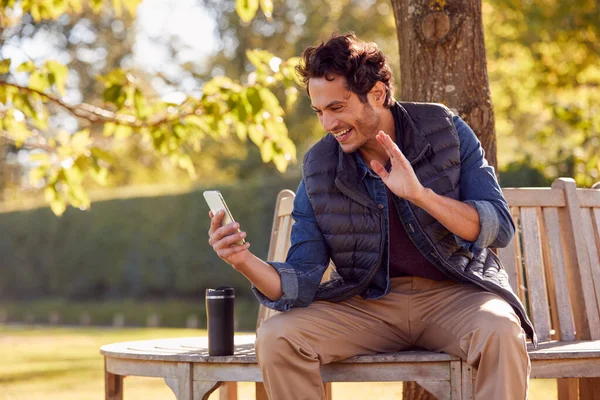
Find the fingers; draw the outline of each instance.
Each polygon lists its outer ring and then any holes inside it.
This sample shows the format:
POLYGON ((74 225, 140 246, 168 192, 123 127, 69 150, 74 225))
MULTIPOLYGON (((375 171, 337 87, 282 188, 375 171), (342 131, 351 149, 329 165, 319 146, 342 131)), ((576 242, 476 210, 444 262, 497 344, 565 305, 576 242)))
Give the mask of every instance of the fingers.
POLYGON ((212 211, 209 211, 209 217, 211 218, 211 222, 209 230, 209 236, 210 236, 221 227, 222 220, 224 216, 224 211, 221 210, 216 213, 216 215, 213 215, 212 211))
POLYGON ((393 164, 398 161, 406 165, 406 164, 410 165, 410 164, 395 142, 383 131, 379 131, 376 137, 379 142, 383 147, 390 158, 392 163, 393 164))
POLYGON ((234 255, 238 253, 246 250, 250 247, 250 243, 246 242, 242 245, 236 245, 224 248, 217 250, 215 250, 218 256, 223 259, 227 261, 227 259, 234 255))
POLYGON ((370 164, 373 171, 381 177, 384 181, 388 178, 389 174, 386 170, 382 165, 381 163, 375 160, 372 160, 370 164))

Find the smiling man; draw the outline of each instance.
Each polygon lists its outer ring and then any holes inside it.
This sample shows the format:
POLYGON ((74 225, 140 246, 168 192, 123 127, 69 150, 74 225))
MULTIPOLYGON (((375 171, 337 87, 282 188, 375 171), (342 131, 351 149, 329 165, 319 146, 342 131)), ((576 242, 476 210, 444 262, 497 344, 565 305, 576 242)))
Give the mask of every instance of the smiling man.
POLYGON ((222 215, 212 216, 209 242, 221 257, 249 279, 259 300, 266 306, 283 312, 265 321, 257 333, 256 352, 270 400, 321 399, 325 397, 319 366, 356 355, 398 351, 418 347, 461 357, 478 370, 475 393, 477 399, 526 399, 530 366, 525 340, 527 334, 536 343, 534 330, 518 297, 513 293, 498 257, 488 248, 507 246, 514 234, 513 222, 492 168, 487 164, 479 141, 467 124, 442 104, 400 103, 393 99, 392 75, 385 57, 375 43, 366 43, 349 34, 333 36, 327 43, 305 49, 297 72, 305 84, 313 109, 327 134, 305 154, 302 177, 294 203, 291 248, 284 263, 265 263, 248 251, 249 244, 234 247, 233 243, 246 236, 236 223, 219 228, 222 215), (330 281, 319 283, 331 259, 337 268, 330 281))

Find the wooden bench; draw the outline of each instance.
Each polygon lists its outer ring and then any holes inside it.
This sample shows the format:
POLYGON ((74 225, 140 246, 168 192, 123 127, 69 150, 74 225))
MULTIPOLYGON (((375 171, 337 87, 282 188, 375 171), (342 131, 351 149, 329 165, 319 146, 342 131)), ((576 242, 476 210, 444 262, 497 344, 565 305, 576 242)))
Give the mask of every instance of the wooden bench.
MULTIPOLYGON (((600 398, 600 260, 600 190, 577 189, 573 180, 561 177, 549 188, 504 189, 504 193, 509 203, 518 232, 510 246, 498 252, 509 274, 510 282, 527 308, 540 340, 540 346, 535 350, 529 346, 533 378, 558 378, 559 400, 582 398, 588 400, 600 398)), ((255 357, 252 337, 236 337, 236 353, 227 357, 208 357, 204 338, 194 338, 142 341, 106 345, 100 349, 105 358, 105 377, 106 399, 123 399, 123 375, 164 377, 179 399, 207 399, 209 394, 224 383, 220 399, 235 400, 235 382, 257 382, 257 399, 266 399, 260 371, 255 357)), ((323 382, 416 381, 439 399, 472 399, 475 370, 458 358, 445 354, 422 351, 405 352, 354 357, 345 361, 322 366, 323 382)), ((293 192, 284 190, 278 196, 268 258, 275 261, 284 260, 287 252, 292 221, 293 192)), ((261 307, 258 324, 274 313, 261 307)))

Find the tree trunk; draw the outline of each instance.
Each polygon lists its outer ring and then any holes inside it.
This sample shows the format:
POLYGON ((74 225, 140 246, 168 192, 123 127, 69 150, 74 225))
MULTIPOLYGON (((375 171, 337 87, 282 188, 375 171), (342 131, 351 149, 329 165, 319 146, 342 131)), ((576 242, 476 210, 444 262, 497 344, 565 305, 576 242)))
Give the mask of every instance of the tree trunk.
POLYGON ((464 119, 471 127, 479 138, 486 153, 486 158, 490 165, 497 167, 496 142, 494 127, 494 117, 486 67, 486 58, 482 23, 481 0, 391 0, 396 22, 400 59, 400 101, 436 102, 445 104, 464 119))
MULTIPOLYGON (((400 101, 435 102, 445 104, 464 119, 471 127, 479 138, 485 151, 488 163, 497 169, 496 142, 494 127, 494 118, 487 73, 481 9, 482 4, 481 0, 391 0, 396 22, 400 59, 400 101)), ((403 400, 432 400, 436 398, 414 382, 404 382, 403 400)))

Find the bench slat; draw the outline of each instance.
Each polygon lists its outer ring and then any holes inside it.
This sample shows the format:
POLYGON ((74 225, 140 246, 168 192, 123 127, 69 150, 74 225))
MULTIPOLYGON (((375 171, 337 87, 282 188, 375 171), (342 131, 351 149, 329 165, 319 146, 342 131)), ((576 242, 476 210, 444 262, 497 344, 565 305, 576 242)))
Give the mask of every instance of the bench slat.
POLYGON ((534 207, 538 206, 545 207, 564 207, 566 203, 563 191, 559 189, 545 188, 507 188, 502 190, 505 198, 511 207, 534 207))
POLYGON ((582 207, 581 210, 582 227, 587 246, 588 254, 590 260, 592 276, 596 295, 597 305, 599 305, 600 299, 600 259, 598 251, 597 236, 597 220, 596 223, 596 230, 594 227, 594 210, 600 211, 600 209, 597 209, 582 207))
POLYGON ((545 247, 548 252, 548 261, 546 270, 548 279, 549 290, 554 301, 553 308, 556 312, 555 324, 558 324, 560 334, 559 338, 564 341, 571 341, 575 340, 575 329, 572 311, 572 305, 570 300, 561 241, 558 211, 556 208, 543 208, 544 223, 546 227, 547 235, 547 243, 545 247))
POLYGON ((294 197, 293 195, 289 197, 284 197, 279 204, 278 214, 275 214, 279 217, 291 215, 293 208, 294 197))
POLYGON ((519 282, 517 274, 516 258, 515 249, 515 239, 513 239, 507 247, 498 249, 499 256, 506 271, 508 276, 510 285, 515 293, 518 293, 519 282))
POLYGON ((527 274, 527 284, 533 322, 536 329, 539 341, 546 341, 550 340, 550 320, 548 312, 548 301, 546 290, 542 257, 540 245, 540 235, 537 218, 537 209, 534 207, 521 207, 521 213, 524 254, 527 274))
POLYGON ((516 270, 517 284, 516 293, 523 304, 527 306, 526 296, 526 288, 524 284, 525 278, 524 279, 523 260, 522 253, 521 236, 520 232, 522 232, 520 211, 520 207, 511 207, 511 215, 513 219, 517 232, 514 236, 515 254, 515 264, 516 270))
POLYGON ((577 189, 576 193, 577 193, 578 200, 581 207, 600 207, 600 190, 581 189, 577 189))
POLYGON ((559 211, 559 218, 561 226, 565 231, 563 237, 563 249, 565 253, 566 268, 570 294, 573 303, 574 317, 576 325, 576 339, 600 339, 600 318, 593 285, 591 267, 583 235, 580 208, 574 180, 569 178, 559 178, 553 182, 552 187, 564 190, 567 206, 559 211))

